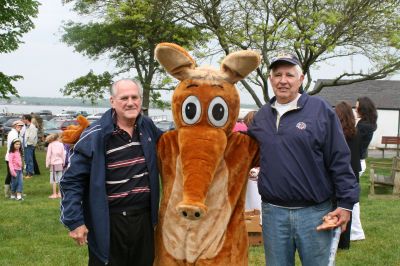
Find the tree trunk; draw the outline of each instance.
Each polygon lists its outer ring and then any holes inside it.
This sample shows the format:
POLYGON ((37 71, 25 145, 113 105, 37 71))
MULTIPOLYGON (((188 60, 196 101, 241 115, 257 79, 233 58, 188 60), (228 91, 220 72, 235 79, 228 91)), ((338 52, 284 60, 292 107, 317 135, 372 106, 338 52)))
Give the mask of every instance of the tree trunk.
POLYGON ((148 116, 149 103, 150 95, 150 84, 143 84, 143 100, 142 104, 143 114, 147 116, 148 116))

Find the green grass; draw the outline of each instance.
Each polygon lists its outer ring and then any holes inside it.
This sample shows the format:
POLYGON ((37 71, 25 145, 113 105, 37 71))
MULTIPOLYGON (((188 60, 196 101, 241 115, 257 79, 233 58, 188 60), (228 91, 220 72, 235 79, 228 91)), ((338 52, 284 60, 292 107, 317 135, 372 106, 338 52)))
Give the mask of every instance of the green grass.
POLYGON ((1 195, 0 200, 0 265, 87 265, 87 248, 78 248, 68 236, 68 232, 59 221, 59 200, 51 200, 47 198, 52 192, 49 182, 49 173, 45 167, 45 153, 42 151, 36 151, 38 162, 41 172, 40 176, 35 175, 32 179, 24 180, 24 193, 26 196, 24 201, 9 200, 4 198, 3 187, 6 170, 4 159, 4 147, 1 147, 0 154, 1 195))
MULTIPOLYGON (((42 174, 24 182, 25 200, 21 202, 5 199, 2 192, 0 199, 0 265, 45 265, 87 265, 87 248, 79 247, 67 236, 67 231, 59 221, 59 201, 46 198, 51 194, 48 171, 44 166, 45 153, 41 151, 36 152, 42 174)), ((400 266, 400 200, 394 200, 368 199, 368 176, 364 174, 361 178, 362 193, 361 198, 361 218, 366 237, 365 241, 352 242, 350 250, 346 251, 338 251, 336 265, 340 266, 357 265, 380 265, 389 266, 396 265, 400 266)), ((249 265, 264 265, 264 255, 262 247, 250 247, 249 252, 249 265)), ((6 171, 4 161, 4 147, 0 147, 0 179, 2 188, 6 171)), ((298 258, 296 265, 300 265, 298 258)))

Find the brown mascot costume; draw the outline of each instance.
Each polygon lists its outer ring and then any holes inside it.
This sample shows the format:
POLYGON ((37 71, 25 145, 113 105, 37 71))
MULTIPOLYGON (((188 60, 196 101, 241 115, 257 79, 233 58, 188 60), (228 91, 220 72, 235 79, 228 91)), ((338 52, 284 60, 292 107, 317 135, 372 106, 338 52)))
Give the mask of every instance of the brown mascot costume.
MULTIPOLYGON (((234 84, 243 79, 260 65, 260 55, 252 51, 241 51, 230 54, 222 61, 220 70, 203 67, 197 68, 194 59, 180 46, 169 43, 161 43, 156 48, 155 57, 168 73, 180 81, 174 92, 172 103, 172 111, 177 130, 170 131, 162 135, 157 146, 162 185, 162 196, 159 215, 159 223, 156 229, 156 256, 154 264, 158 266, 181 265, 248 265, 248 241, 244 215, 245 194, 248 172, 258 159, 258 145, 256 141, 244 134, 231 132, 238 117, 240 106, 239 96, 234 84)), ((80 120, 82 126, 64 132, 64 142, 75 143, 79 135, 87 125, 80 120)))
POLYGON ((163 190, 159 221, 156 232, 156 254, 155 265, 248 265, 248 242, 244 216, 244 203, 248 172, 258 155, 258 145, 254 140, 243 134, 231 132, 237 120, 240 108, 239 96, 234 84, 241 80, 258 67, 261 57, 253 51, 241 51, 230 54, 222 61, 220 70, 209 68, 196 68, 195 62, 183 48, 174 44, 162 43, 157 46, 155 53, 156 58, 168 73, 180 81, 174 92, 172 103, 172 109, 176 130, 165 133, 158 142, 158 154, 163 190))

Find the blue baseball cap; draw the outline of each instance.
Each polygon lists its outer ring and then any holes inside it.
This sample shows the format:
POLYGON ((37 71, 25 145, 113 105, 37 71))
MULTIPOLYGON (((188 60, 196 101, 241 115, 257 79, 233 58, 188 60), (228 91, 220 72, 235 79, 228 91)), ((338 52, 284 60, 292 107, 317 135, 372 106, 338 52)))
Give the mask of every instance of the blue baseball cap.
POLYGON ((269 68, 272 69, 276 63, 281 62, 286 62, 294 65, 298 65, 301 66, 301 64, 298 58, 295 54, 291 53, 281 52, 283 53, 280 53, 276 56, 271 59, 270 63, 269 68))

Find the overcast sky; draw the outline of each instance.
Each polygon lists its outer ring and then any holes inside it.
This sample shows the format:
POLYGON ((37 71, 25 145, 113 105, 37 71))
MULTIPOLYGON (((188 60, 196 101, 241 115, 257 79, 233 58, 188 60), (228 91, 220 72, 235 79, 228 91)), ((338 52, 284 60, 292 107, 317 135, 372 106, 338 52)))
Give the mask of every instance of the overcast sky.
POLYGON ((22 75, 24 79, 15 83, 13 83, 21 96, 56 97, 63 97, 59 90, 64 87, 67 83, 80 76, 85 75, 91 68, 97 73, 112 69, 112 64, 108 60, 98 61, 95 62, 73 51, 73 49, 60 42, 61 35, 60 30, 63 21, 76 20, 77 16, 70 10, 71 4, 63 6, 60 0, 41 0, 38 17, 34 19, 35 29, 24 35, 22 39, 24 43, 20 45, 19 49, 9 54, 0 54, 0 70, 9 75, 22 75))
MULTIPOLYGON (((23 37, 24 44, 21 44, 19 49, 9 54, 0 54, 0 70, 8 75, 22 75, 24 79, 15 83, 13 83, 21 96, 54 97, 63 97, 59 90, 69 82, 81 76, 87 74, 91 68, 96 73, 100 73, 112 70, 113 66, 112 62, 106 59, 101 61, 93 61, 73 51, 73 48, 67 46, 59 41, 61 36, 60 27, 63 22, 70 20, 76 21, 79 18, 70 10, 71 4, 63 6, 60 0, 40 0, 41 4, 38 17, 34 20, 35 28, 23 37)), ((313 72, 313 79, 324 78, 334 78, 344 70, 351 71, 351 66, 350 61, 341 59, 322 66, 317 70, 313 72)), ((253 103, 248 93, 244 91, 241 91, 241 103, 253 103)), ((360 60, 353 60, 353 69, 357 70, 368 65, 368 62, 360 62, 360 60)), ((162 97, 166 100, 170 100, 171 94, 162 97)), ((257 93, 260 97, 262 93, 257 93)))

